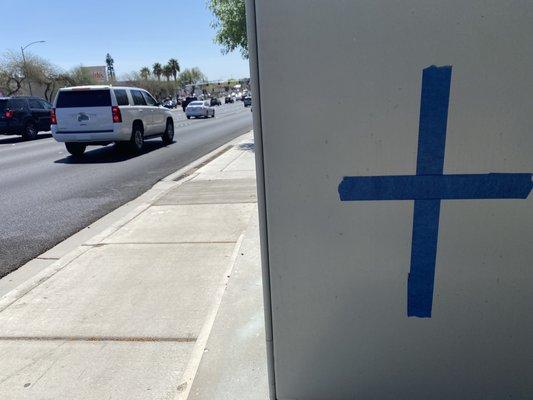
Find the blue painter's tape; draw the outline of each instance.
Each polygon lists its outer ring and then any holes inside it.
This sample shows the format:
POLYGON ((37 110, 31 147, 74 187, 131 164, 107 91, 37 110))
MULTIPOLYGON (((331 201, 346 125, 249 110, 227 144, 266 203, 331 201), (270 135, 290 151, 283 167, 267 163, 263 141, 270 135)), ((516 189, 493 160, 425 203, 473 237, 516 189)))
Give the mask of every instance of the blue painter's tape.
POLYGON ((419 125, 418 147, 417 160, 417 175, 443 174, 448 110, 452 69, 451 65, 441 67, 431 66, 423 70, 419 125))
POLYGON ((467 199, 526 199, 533 187, 532 174, 524 173, 506 173, 498 174, 493 173, 489 174, 447 175, 391 176, 344 177, 339 186, 339 193, 341 201, 388 200, 415 200, 444 199, 448 200, 467 199))
POLYGON ((408 277, 407 316, 412 317, 431 318, 432 306, 438 238, 440 206, 441 200, 474 199, 526 199, 533 188, 532 173, 504 173, 443 175, 443 171, 452 66, 437 67, 432 66, 423 70, 416 175, 412 176, 378 176, 344 177, 338 187, 341 201, 401 200, 414 200, 414 208, 410 272, 408 277))
POLYGON ((439 219, 440 209, 440 200, 417 200, 414 205, 413 228, 411 255, 411 266, 408 278, 408 296, 407 303, 408 309, 407 313, 408 317, 431 317, 436 257, 437 251, 439 219))

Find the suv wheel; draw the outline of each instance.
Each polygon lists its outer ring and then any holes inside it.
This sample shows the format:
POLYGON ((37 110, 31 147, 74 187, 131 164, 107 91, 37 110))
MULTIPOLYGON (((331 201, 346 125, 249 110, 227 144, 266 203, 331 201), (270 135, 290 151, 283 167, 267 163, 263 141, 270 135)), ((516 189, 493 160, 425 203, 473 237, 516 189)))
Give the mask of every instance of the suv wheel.
POLYGON ((36 138, 38 134, 38 131, 36 126, 34 122, 28 121, 30 122, 27 122, 24 128, 24 131, 22 135, 23 139, 28 140, 32 140, 36 138))
POLYGON ((143 147, 144 143, 144 138, 143 129, 141 125, 136 123, 133 127, 131 138, 129 144, 130 149, 134 152, 137 153, 141 151, 143 147))
POLYGON ((174 134, 174 126, 172 120, 168 120, 166 126, 165 132, 162 135, 162 139, 164 144, 167 145, 172 143, 173 142, 174 134))
POLYGON ((68 142, 65 145, 68 152, 72 155, 76 157, 78 157, 82 156, 85 151, 86 147, 86 145, 82 143, 78 143, 68 142))

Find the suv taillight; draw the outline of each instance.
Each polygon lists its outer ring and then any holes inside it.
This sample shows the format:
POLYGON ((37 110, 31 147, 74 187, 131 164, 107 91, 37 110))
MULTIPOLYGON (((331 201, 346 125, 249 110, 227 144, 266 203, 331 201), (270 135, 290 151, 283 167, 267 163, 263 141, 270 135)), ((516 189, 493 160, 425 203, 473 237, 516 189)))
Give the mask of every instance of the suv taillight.
POLYGON ((13 111, 9 110, 6 110, 4 113, 4 117, 8 119, 13 118, 14 114, 13 111))
POLYGON ((50 120, 52 125, 57 125, 57 120, 55 108, 52 108, 50 111, 50 120))
POLYGON ((121 123, 122 121, 121 112, 119 107, 117 106, 112 106, 112 114, 113 122, 116 123, 121 123))

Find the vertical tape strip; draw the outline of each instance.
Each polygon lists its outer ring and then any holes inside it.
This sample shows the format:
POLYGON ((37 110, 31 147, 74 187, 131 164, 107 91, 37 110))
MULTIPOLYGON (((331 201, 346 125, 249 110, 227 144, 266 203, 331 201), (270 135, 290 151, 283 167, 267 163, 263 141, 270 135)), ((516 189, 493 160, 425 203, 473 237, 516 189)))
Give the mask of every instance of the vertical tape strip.
MULTIPOLYGON (((417 168, 417 175, 443 175, 448 110, 452 67, 448 66, 439 67, 431 66, 423 70, 418 143, 417 168)), ((435 267, 437 250, 440 208, 440 200, 415 200, 412 237, 411 265, 408 280, 408 288, 407 311, 408 317, 431 318, 434 285, 435 267)))

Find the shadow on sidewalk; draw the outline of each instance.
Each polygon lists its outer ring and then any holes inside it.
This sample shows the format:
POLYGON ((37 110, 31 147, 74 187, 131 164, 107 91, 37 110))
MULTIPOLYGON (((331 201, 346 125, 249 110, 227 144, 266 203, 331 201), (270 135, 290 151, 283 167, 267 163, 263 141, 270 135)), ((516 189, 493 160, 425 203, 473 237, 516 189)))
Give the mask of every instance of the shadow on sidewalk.
POLYGON ((243 144, 239 144, 237 148, 240 150, 255 152, 255 144, 253 143, 241 143, 243 144))

